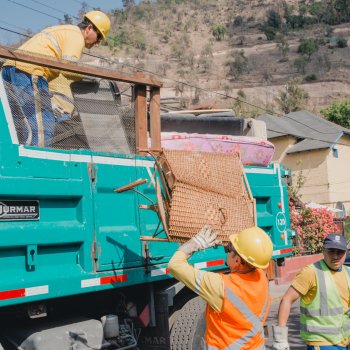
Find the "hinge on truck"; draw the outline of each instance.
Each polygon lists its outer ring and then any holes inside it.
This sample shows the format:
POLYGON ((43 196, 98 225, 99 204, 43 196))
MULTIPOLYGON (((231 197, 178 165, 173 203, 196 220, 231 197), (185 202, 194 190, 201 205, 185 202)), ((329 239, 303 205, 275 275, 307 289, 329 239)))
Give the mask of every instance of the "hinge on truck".
POLYGON ((89 176, 91 180, 91 182, 94 182, 96 178, 96 167, 91 163, 89 163, 88 166, 88 170, 89 176))

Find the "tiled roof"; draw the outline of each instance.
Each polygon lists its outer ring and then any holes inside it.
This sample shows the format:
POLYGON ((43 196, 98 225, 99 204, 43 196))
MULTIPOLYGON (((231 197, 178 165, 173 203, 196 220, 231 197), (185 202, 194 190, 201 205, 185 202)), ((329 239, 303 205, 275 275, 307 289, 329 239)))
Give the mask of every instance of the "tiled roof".
POLYGON ((267 128, 267 133, 268 139, 290 135, 298 139, 298 142, 288 150, 288 153, 292 153, 315 149, 330 148, 339 140, 341 136, 346 135, 350 136, 350 130, 328 121, 318 116, 307 111, 303 110, 303 111, 292 112, 283 117, 278 117, 270 115, 261 115, 256 119, 265 121, 267 128))

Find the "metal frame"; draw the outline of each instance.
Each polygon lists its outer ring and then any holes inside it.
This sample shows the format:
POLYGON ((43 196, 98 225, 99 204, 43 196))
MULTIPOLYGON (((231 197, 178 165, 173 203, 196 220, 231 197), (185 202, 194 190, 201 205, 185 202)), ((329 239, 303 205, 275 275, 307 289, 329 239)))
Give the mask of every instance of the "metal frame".
POLYGON ((147 95, 149 95, 150 123, 150 127, 151 147, 156 150, 160 150, 161 146, 160 137, 160 132, 161 128, 160 121, 160 88, 162 84, 158 79, 153 76, 147 76, 142 73, 130 74, 125 74, 102 68, 91 67, 66 60, 63 60, 52 57, 47 57, 33 53, 19 50, 13 50, 0 46, 0 58, 9 59, 34 64, 68 72, 79 73, 84 75, 130 83, 135 85, 135 118, 136 140, 136 149, 139 154, 146 154, 148 150, 147 119, 147 95))

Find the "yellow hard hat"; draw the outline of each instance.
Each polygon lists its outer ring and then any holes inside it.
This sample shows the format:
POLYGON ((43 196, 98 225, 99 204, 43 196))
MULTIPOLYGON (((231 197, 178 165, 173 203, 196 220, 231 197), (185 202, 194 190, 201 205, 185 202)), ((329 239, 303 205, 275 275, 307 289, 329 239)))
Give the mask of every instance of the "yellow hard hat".
POLYGON ((238 234, 233 234, 229 236, 229 238, 234 248, 240 256, 244 260, 255 267, 260 268, 267 268, 273 252, 273 247, 272 242, 269 236, 263 230, 258 227, 252 227, 242 231, 238 234))
POLYGON ((103 40, 106 40, 107 35, 110 30, 111 24, 110 20, 106 14, 100 11, 89 11, 91 12, 87 12, 84 16, 84 18, 88 19, 97 29, 101 34, 103 38, 103 40))

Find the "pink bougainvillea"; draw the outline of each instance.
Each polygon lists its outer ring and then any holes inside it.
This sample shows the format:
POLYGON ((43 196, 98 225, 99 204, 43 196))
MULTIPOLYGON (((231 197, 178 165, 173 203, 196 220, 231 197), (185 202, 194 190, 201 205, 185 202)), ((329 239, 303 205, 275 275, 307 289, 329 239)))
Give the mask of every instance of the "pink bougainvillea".
POLYGON ((304 254, 313 254, 321 252, 324 238, 330 233, 333 233, 337 231, 337 226, 333 221, 334 218, 332 213, 328 210, 323 208, 318 209, 314 209, 303 206, 297 209, 290 200, 290 217, 292 229, 296 230, 296 245, 293 252, 297 255, 304 254))

